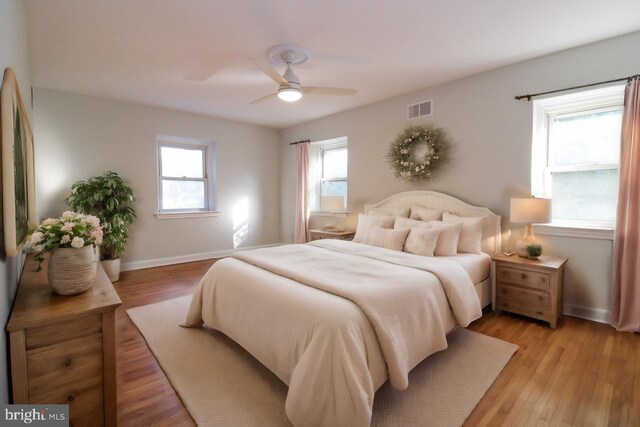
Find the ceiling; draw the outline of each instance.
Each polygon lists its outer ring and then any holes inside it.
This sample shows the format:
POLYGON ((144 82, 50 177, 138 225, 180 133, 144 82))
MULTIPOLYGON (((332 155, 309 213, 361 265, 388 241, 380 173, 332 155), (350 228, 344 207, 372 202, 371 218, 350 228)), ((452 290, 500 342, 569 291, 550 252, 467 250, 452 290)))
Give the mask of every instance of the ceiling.
POLYGON ((28 0, 27 9, 33 86, 94 95, 169 108, 280 128, 286 127, 480 72, 565 49, 640 30, 640 0, 539 0, 535 1, 517 0, 395 0, 225 0, 28 0), (277 90, 276 84, 251 63, 250 57, 264 57, 268 47, 284 43, 294 43, 311 50, 312 60, 294 68, 304 85, 356 88, 359 92, 353 97, 305 96, 300 102, 288 104, 276 99, 255 106, 248 103, 277 90))

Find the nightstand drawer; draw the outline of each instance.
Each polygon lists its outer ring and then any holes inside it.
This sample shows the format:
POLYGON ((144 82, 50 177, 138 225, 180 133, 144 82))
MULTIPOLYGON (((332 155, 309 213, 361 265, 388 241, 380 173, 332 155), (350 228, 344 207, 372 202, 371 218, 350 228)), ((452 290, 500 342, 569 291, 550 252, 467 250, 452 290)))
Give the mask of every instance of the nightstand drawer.
POLYGON ((520 314, 539 319, 548 321, 551 316, 551 311, 547 308, 537 306, 528 302, 521 301, 503 298, 501 298, 496 303, 498 309, 520 314))
POLYGON ((497 294, 499 299, 504 299, 524 302, 530 305, 546 309, 550 308, 549 293, 511 285, 502 282, 498 282, 497 289, 497 294))
POLYGON ((497 268, 497 281, 502 282, 506 282, 512 284, 524 286, 531 288, 535 288, 548 291, 550 282, 550 275, 545 273, 541 273, 529 270, 524 270, 499 266, 497 268))

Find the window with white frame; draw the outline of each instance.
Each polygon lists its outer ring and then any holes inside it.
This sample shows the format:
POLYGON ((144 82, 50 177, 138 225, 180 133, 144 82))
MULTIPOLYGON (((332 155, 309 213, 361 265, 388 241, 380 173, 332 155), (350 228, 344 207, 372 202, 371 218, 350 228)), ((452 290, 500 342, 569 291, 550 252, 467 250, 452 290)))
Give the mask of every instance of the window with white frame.
POLYGON ((580 228, 594 228, 613 229, 615 222, 618 186, 621 128, 623 105, 623 86, 616 86, 534 101, 534 131, 532 159, 532 195, 552 199, 552 224, 580 228))
POLYGON ((158 213, 206 212, 215 210, 215 181, 214 177, 215 143, 184 138, 170 137, 158 138, 158 188, 159 200, 158 213))
POLYGON ((322 167, 322 176, 321 181, 320 196, 340 196, 344 197, 345 203, 344 207, 346 207, 346 202, 348 178, 347 168, 348 162, 348 151, 346 145, 339 147, 325 148, 321 149, 322 167))
POLYGON ((348 165, 348 152, 346 136, 329 140, 314 142, 309 146, 310 166, 309 176, 310 180, 310 196, 311 210, 317 212, 330 212, 347 211, 348 165), (342 203, 338 203, 340 196, 342 203))

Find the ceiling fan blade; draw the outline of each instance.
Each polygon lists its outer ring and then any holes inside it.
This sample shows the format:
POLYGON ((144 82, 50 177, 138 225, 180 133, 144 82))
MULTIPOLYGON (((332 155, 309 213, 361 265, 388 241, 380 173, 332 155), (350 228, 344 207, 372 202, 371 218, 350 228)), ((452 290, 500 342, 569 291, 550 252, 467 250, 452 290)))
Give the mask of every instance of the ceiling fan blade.
POLYGON ((303 93, 308 94, 322 95, 341 96, 353 96, 357 94, 357 90, 353 89, 342 88, 326 87, 317 87, 304 86, 302 89, 303 93))
POLYGON ((279 93, 275 92, 257 99, 249 103, 251 104, 249 105, 261 103, 270 99, 276 98, 278 94, 279 93))
POLYGON ((274 69, 263 60, 256 58, 250 58, 253 63, 262 70, 262 71, 279 85, 289 85, 289 82, 281 75, 274 69))

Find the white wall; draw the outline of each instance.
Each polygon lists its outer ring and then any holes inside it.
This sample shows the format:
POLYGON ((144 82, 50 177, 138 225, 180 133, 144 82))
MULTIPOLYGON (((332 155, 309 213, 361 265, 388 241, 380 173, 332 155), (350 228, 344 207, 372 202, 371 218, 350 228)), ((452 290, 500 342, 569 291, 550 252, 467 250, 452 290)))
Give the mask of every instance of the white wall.
MULTIPOLYGON (((282 241, 293 241, 295 189, 295 155, 288 142, 309 138, 314 141, 347 136, 349 147, 349 171, 348 206, 352 213, 346 222, 353 227, 355 213, 362 210, 364 204, 379 201, 396 192, 420 189, 436 190, 453 195, 474 205, 486 206, 503 217, 503 226, 508 228, 509 198, 530 195, 530 162, 531 158, 532 102, 514 100, 515 95, 538 92, 623 77, 640 72, 640 56, 634 54, 640 45, 640 32, 565 51, 465 78, 286 129, 281 132, 282 174, 282 241), (385 160, 388 147, 398 133, 409 124, 406 118, 406 106, 427 99, 434 99, 434 115, 427 119, 413 120, 414 124, 431 124, 445 128, 455 146, 450 163, 429 183, 411 184, 394 177, 385 160)), ((559 237, 545 237, 545 253, 570 257, 566 276, 565 301, 571 309, 588 315, 603 316, 609 309, 612 241, 559 237)), ((514 242, 523 231, 514 228, 513 237, 514 242)))
MULTIPOLYGON (((4 69, 9 67, 14 70, 30 117, 32 117, 29 101, 30 87, 30 79, 27 42, 26 21, 24 3, 19 0, 0 0, 0 73, 4 73, 4 69)), ((21 259, 7 258, 3 252, 0 258, 0 320, 3 326, 0 341, 0 403, 7 403, 9 399, 8 380, 8 368, 5 326, 12 306, 20 274, 21 259)), ((2 81, 2 74, 0 74, 0 81, 2 81)))
POLYGON ((138 217, 130 229, 129 249, 123 258, 124 267, 137 267, 182 260, 194 254, 208 254, 234 248, 234 210, 244 199, 248 199, 248 236, 240 246, 253 246, 279 242, 279 132, 273 129, 171 110, 37 88, 34 93, 34 130, 36 145, 36 175, 39 218, 59 215, 66 207, 63 201, 74 182, 110 170, 117 172, 131 184, 137 196, 135 207, 138 217), (217 142, 217 208, 223 213, 218 217, 189 219, 157 220, 154 215, 157 210, 157 164, 156 135, 168 135, 217 142))

